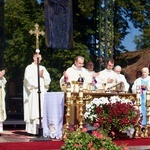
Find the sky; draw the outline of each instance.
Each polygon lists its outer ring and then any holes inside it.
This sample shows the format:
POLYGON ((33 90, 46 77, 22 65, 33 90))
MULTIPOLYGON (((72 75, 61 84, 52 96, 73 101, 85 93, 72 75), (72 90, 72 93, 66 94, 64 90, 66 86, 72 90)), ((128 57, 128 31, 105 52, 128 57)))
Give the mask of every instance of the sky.
POLYGON ((142 34, 141 33, 140 30, 139 32, 137 28, 136 30, 130 22, 129 27, 130 25, 130 30, 129 31, 130 33, 126 36, 124 41, 123 42, 124 47, 125 46, 128 51, 135 51, 136 50, 136 46, 133 41, 135 36, 138 35, 142 34))
POLYGON ((40 2, 41 4, 41 0, 37 0, 39 4, 40 2))

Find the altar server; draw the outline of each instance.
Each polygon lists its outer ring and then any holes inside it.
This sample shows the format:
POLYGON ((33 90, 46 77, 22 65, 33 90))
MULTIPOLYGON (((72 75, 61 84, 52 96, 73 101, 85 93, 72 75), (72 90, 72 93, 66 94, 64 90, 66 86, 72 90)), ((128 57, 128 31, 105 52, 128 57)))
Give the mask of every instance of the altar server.
MULTIPOLYGON (((36 52, 33 56, 33 62, 29 65, 26 67, 24 75, 23 95, 24 96, 23 101, 24 99, 24 120, 26 124, 26 129, 27 133, 36 135, 40 133, 38 133, 39 123, 39 109, 38 86, 38 82, 37 63, 37 57, 39 57, 39 63, 41 62, 42 58, 41 54, 37 55, 36 52)), ((43 117, 43 110, 44 94, 48 91, 51 80, 50 75, 44 66, 40 65, 39 66, 39 71, 40 85, 41 107, 41 117, 43 117)))

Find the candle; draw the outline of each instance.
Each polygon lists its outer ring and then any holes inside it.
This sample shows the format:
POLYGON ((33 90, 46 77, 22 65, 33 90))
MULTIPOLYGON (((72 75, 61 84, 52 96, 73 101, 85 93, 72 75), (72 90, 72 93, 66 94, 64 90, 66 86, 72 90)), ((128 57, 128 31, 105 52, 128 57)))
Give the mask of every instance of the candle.
POLYGON ((150 91, 147 91, 146 94, 146 100, 150 100, 150 91))
POLYGON ((82 92, 80 91, 79 93, 79 97, 82 98, 83 98, 83 90, 82 92))
POLYGON ((80 85, 79 92, 79 97, 82 98, 83 98, 83 87, 84 86, 80 85))
POLYGON ((71 96, 71 92, 67 92, 67 98, 70 98, 71 96))
POLYGON ((146 106, 149 107, 150 105, 150 91, 147 91, 146 94, 146 106))
POLYGON ((79 92, 79 85, 77 84, 75 84, 75 92, 79 92))
POLYGON ((67 86, 67 98, 70 98, 71 96, 71 85, 68 81, 67 86))
POLYGON ((140 90, 137 90, 136 97, 138 99, 140 99, 140 90))

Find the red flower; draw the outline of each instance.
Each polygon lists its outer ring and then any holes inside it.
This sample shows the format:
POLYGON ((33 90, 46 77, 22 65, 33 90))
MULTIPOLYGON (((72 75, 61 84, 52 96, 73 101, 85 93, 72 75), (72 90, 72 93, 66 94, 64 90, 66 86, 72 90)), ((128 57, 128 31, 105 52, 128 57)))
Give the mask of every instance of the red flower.
POLYGON ((81 148, 83 146, 81 144, 75 143, 74 146, 78 148, 81 148))
POLYGON ((92 140, 88 145, 88 148, 91 148, 93 144, 92 140))
POLYGON ((74 128, 72 127, 69 128, 70 131, 74 131, 74 128))
POLYGON ((96 137, 100 139, 104 137, 103 136, 100 132, 96 131, 92 131, 92 134, 96 137))
POLYGON ((87 128, 82 128, 82 132, 87 132, 87 128))

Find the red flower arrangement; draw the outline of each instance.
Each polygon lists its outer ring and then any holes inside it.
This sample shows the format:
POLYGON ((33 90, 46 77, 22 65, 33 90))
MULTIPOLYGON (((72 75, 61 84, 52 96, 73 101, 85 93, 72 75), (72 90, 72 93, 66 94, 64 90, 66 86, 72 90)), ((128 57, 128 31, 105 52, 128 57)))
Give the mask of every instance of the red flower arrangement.
POLYGON ((85 121, 89 123, 93 126, 98 127, 98 128, 103 127, 103 128, 107 134, 108 133, 114 130, 117 130, 121 132, 131 132, 131 128, 133 133, 133 131, 134 127, 142 125, 141 124, 141 117, 139 109, 135 106, 134 106, 133 102, 127 99, 123 98, 120 99, 118 96, 111 96, 110 99, 102 97, 98 99, 98 98, 95 99, 88 104, 86 106, 86 112, 84 115, 85 121))

